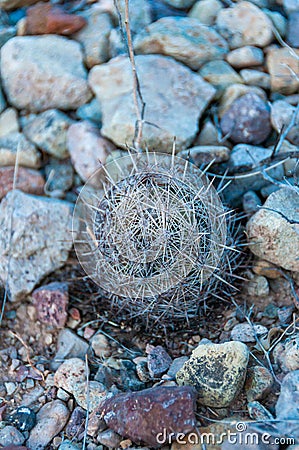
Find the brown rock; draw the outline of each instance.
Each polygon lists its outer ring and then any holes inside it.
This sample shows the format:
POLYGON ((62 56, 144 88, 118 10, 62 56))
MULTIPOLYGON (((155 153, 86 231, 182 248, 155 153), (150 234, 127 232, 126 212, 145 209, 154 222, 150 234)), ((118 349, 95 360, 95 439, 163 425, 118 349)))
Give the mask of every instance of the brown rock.
POLYGON ((63 328, 66 322, 67 316, 67 307, 69 298, 68 295, 68 289, 67 284, 58 282, 54 282, 35 290, 32 295, 37 310, 38 318, 41 322, 51 325, 58 328, 63 328))
POLYGON ((38 0, 0 0, 0 8, 4 9, 5 10, 12 10, 18 8, 24 7, 37 3, 38 0))
POLYGON ((86 25, 86 21, 83 17, 66 13, 60 6, 53 6, 49 3, 40 2, 29 8, 27 12, 25 30, 25 34, 30 35, 55 34, 66 35, 70 35, 78 31, 86 25))
POLYGON ((192 388, 186 386, 184 387, 159 387, 147 389, 142 391, 124 394, 120 394, 106 400, 103 405, 103 417, 108 426, 122 436, 130 439, 136 443, 144 443, 153 447, 160 447, 159 434, 165 433, 165 437, 171 439, 170 433, 173 433, 173 439, 176 433, 182 433, 186 434, 194 429, 196 425, 196 421, 194 413, 195 399, 195 394, 192 388))
POLYGON ((229 135, 229 139, 236 143, 259 144, 263 142, 269 135, 271 131, 270 114, 270 109, 266 103, 256 94, 249 93, 234 101, 228 110, 223 115, 221 121, 221 128, 224 135, 229 135))
POLYGON ((299 66, 299 50, 293 49, 292 53, 288 48, 274 48, 269 51, 267 57, 266 61, 267 65, 271 78, 271 90, 275 92, 279 92, 284 94, 288 94, 297 93, 299 88, 298 74, 299 66), (296 53, 297 57, 295 56, 294 52, 296 53))
MULTIPOLYGON (((16 184, 16 188, 17 188, 27 193, 38 195, 42 195, 44 192, 44 186, 45 182, 42 176, 38 171, 21 167, 19 167, 17 173, 16 184)), ((10 166, 0 168, 0 200, 11 190, 13 189, 13 185, 15 168, 10 166)))

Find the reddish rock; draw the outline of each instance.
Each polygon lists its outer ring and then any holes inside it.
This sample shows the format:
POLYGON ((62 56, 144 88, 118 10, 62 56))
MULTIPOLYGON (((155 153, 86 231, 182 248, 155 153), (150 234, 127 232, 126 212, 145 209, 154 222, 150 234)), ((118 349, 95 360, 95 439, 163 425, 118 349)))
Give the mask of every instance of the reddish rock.
POLYGON ((80 16, 66 13, 60 6, 53 6, 49 3, 43 3, 41 2, 28 9, 26 19, 25 33, 29 35, 56 34, 63 35, 70 35, 82 29, 86 24, 86 20, 80 16))
POLYGON ((248 93, 236 99, 223 115, 221 121, 221 128, 224 135, 228 135, 230 140, 236 143, 243 143, 256 145, 264 142, 271 132, 270 113, 270 109, 266 102, 256 94, 252 93, 248 93))
POLYGON ((172 360, 171 358, 162 346, 156 346, 151 349, 148 355, 148 366, 149 372, 152 378, 158 378, 160 377, 167 371, 171 364, 172 360))
MULTIPOLYGON (((16 188, 28 193, 32 194, 41 195, 44 193, 44 188, 45 182, 42 176, 38 171, 21 167, 19 167, 17 173, 16 188)), ((5 167, 0 167, 0 200, 10 191, 13 189, 13 184, 15 168, 11 166, 5 167)))
POLYGON ((51 325, 58 328, 63 328, 66 322, 67 318, 67 307, 69 298, 68 293, 68 288, 66 283, 55 282, 35 290, 32 295, 36 307, 38 318, 41 322, 51 325))
POLYGON ((123 437, 128 438, 137 444, 143 443, 152 447, 159 447, 163 439, 171 440, 178 433, 182 433, 186 434, 194 429, 196 425, 196 420, 194 412, 195 404, 195 392, 192 387, 188 386, 178 387, 156 387, 137 392, 123 394, 119 394, 106 400, 103 404, 103 417, 108 427, 112 429, 123 437), (164 434, 164 436, 158 434, 164 434))

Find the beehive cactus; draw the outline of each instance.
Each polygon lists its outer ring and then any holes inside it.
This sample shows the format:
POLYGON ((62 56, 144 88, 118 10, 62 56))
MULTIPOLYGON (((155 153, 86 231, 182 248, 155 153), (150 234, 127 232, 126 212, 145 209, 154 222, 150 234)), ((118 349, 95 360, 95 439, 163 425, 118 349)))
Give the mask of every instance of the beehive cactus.
POLYGON ((230 294, 232 271, 231 265, 233 248, 227 212, 212 184, 198 167, 188 161, 172 155, 145 152, 132 154, 115 160, 100 168, 91 178, 82 190, 76 204, 75 213, 79 217, 80 229, 75 245, 76 252, 85 271, 101 288, 110 299, 114 307, 127 311, 131 317, 141 316, 149 325, 158 320, 185 321, 197 315, 203 303, 211 296, 220 297, 230 294))

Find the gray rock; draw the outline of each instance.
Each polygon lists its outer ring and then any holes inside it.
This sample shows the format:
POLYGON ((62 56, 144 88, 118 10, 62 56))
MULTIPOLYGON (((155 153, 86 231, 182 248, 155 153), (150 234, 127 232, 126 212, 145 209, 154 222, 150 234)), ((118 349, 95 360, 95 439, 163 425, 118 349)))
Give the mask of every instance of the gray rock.
POLYGON ((0 138, 11 133, 15 133, 19 132, 19 128, 18 117, 16 110, 13 108, 7 108, 0 116, 0 138))
POLYGON ((195 2, 197 0, 164 0, 165 3, 169 5, 179 9, 183 9, 191 7, 195 2))
POLYGON ((27 442, 28 447, 36 450, 40 450, 44 449, 59 432, 63 429, 66 424, 69 417, 69 413, 68 409, 62 401, 58 400, 53 401, 45 404, 40 410, 37 414, 37 423, 33 429, 31 430, 29 438, 27 442))
POLYGON ((294 49, 291 53, 288 48, 275 48, 275 47, 268 50, 266 61, 267 66, 271 79, 271 90, 274 92, 279 92, 283 94, 289 94, 298 93, 299 83, 298 77, 296 75, 298 69, 298 64, 299 50, 294 49))
POLYGON ((299 194, 295 189, 285 188, 275 192, 270 195, 261 209, 251 217, 247 224, 247 229, 248 239, 251 244, 249 249, 256 255, 288 270, 299 271, 299 261, 298 257, 299 251, 299 194))
POLYGON ((264 297, 269 295, 269 284, 267 279, 265 276, 257 275, 252 275, 252 277, 245 286, 245 291, 249 296, 256 297, 264 297))
POLYGON ((84 53, 84 61, 88 68, 90 68, 97 64, 105 63, 109 58, 108 49, 109 35, 112 28, 112 22, 109 14, 102 13, 97 7, 92 7, 79 14, 87 21, 87 25, 82 28, 79 32, 75 33, 72 37, 82 44, 84 53))
POLYGON ((25 438, 21 432, 16 428, 12 426, 8 425, 6 426, 0 430, 0 445, 4 446, 14 445, 18 446, 19 444, 20 446, 24 443, 25 439, 25 438))
POLYGON ((280 367, 285 373, 296 370, 299 370, 299 335, 298 333, 288 338, 284 341, 278 343, 276 347, 274 348, 273 355, 275 363, 279 365, 280 367))
POLYGON ((91 97, 86 78, 87 74, 82 62, 82 54, 79 43, 60 36, 47 35, 43 36, 34 36, 16 37, 8 41, 1 49, 1 75, 4 88, 10 103, 19 109, 26 109, 33 112, 37 112, 52 108, 75 109, 88 101, 91 97))
POLYGON ((71 415, 70 419, 65 430, 67 436, 71 438, 80 439, 80 433, 84 433, 86 416, 86 412, 83 408, 76 406, 71 415))
POLYGON ((109 37, 109 53, 110 59, 120 55, 127 55, 127 49, 125 44, 123 40, 123 36, 121 31, 120 28, 115 28, 111 30, 109 37))
POLYGON ((70 204, 62 201, 24 194, 19 189, 8 193, 0 205, 0 226, 2 231, 0 238, 0 272, 3 283, 7 282, 10 297, 12 301, 22 298, 27 294, 47 275, 62 266, 67 259, 68 253, 72 246, 72 208, 70 204), (11 219, 13 213, 13 227, 11 230, 11 219), (7 274, 9 260, 9 276, 7 274), (13 229, 13 239, 10 238, 13 229))
POLYGON ((79 358, 70 358, 63 362, 58 368, 55 373, 54 378, 54 382, 56 387, 63 389, 69 393, 73 393, 76 385, 86 381, 88 375, 90 374, 86 372, 86 362, 79 358))
MULTIPOLYGON (((283 100, 278 100, 272 103, 271 110, 271 122, 274 129, 280 134, 290 123, 295 112, 296 108, 287 102, 283 100)), ((286 137, 290 142, 298 146, 299 144, 299 115, 298 115, 294 125, 290 130, 286 137)))
MULTIPOLYGON (((151 6, 147 0, 129 0, 130 27, 133 34, 138 32, 147 26, 152 22, 151 11, 151 6)), ((118 5, 120 13, 123 18, 125 17, 125 0, 118 0, 118 5)))
POLYGON ((228 40, 231 49, 250 45, 264 47, 270 44, 273 38, 272 27, 272 23, 271 21, 262 10, 252 3, 247 1, 242 1, 232 6, 232 7, 220 10, 217 16, 217 27, 221 35, 228 40))
POLYGON ((63 197, 64 193, 72 187, 73 183, 74 171, 70 160, 61 161, 57 161, 57 159, 52 158, 49 162, 45 167, 45 173, 47 181, 47 189, 50 196, 63 197))
POLYGON ((247 374, 245 385, 245 390, 248 402, 250 402, 261 399, 268 395, 271 390, 274 381, 270 371, 262 366, 253 366, 248 369, 247 374))
POLYGON ((189 17, 194 18, 198 20, 203 24, 208 25, 213 25, 215 22, 218 13, 223 7, 222 3, 218 0, 198 0, 195 4, 190 11, 188 15, 189 17))
MULTIPOLYGON (((263 8, 263 12, 269 17, 272 22, 274 26, 281 36, 281 37, 285 37, 287 29, 288 20, 281 14, 277 11, 274 11, 270 9, 263 8)), ((271 8, 271 6, 268 7, 271 8)))
POLYGON ((204 405, 219 408, 228 406, 235 398, 244 384, 249 355, 249 351, 246 345, 240 342, 234 342, 219 344, 200 344, 192 353, 191 357, 177 374, 176 378, 179 385, 192 385, 198 390, 199 402, 204 405))
POLYGON ((232 331, 231 332, 231 339, 234 341, 239 341, 245 343, 251 343, 256 342, 256 335, 259 339, 262 336, 266 335, 268 332, 267 328, 263 326, 258 324, 251 326, 250 324, 246 323, 241 323, 236 325, 235 325, 232 331))
POLYGON ((240 71, 240 74, 246 84, 260 87, 264 89, 270 89, 270 85, 271 83, 269 74, 257 70, 249 69, 244 69, 240 71))
POLYGON ((287 14, 289 14, 293 12, 299 11, 299 0, 283 0, 283 4, 284 10, 285 10, 287 14))
POLYGON ((57 110, 53 109, 29 118, 29 119, 23 128, 23 131, 27 138, 43 151, 59 159, 67 158, 68 154, 66 143, 67 130, 74 121, 70 119, 67 115, 57 110))
POLYGON ((207 63, 201 68, 199 72, 202 77, 207 81, 217 88, 218 92, 222 92, 227 86, 238 83, 242 84, 243 80, 240 76, 227 62, 220 60, 211 61, 207 63))
POLYGON ((249 415, 251 419, 262 422, 273 421, 274 417, 273 416, 262 404, 257 401, 251 401, 253 402, 249 402, 247 406, 249 415))
POLYGON ((258 195, 257 196, 256 192, 250 190, 246 192, 243 196, 243 208, 247 215, 251 215, 258 211, 259 207, 261 206, 262 202, 258 195))
POLYGON ((298 48, 299 46, 299 10, 295 12, 293 12, 289 15, 287 39, 289 44, 293 47, 298 48))
POLYGON ((113 144, 105 138, 101 136, 99 130, 94 125, 86 121, 78 122, 70 126, 67 133, 67 147, 71 157, 75 169, 83 181, 85 181, 99 168, 101 164, 105 164, 108 154, 112 152, 115 148, 113 144))
POLYGON ((213 28, 202 24, 196 19, 181 17, 165 17, 151 24, 137 35, 134 41, 134 46, 136 53, 148 54, 152 54, 156 53, 170 56, 187 65, 194 70, 198 70, 204 63, 213 60, 223 58, 228 50, 227 43, 213 28))
POLYGON ((17 31, 15 26, 4 26, 0 25, 0 49, 7 41, 15 36, 17 31))
POLYGON ((79 358, 85 360, 85 357, 88 351, 89 346, 87 342, 81 338, 75 333, 69 329, 65 328, 59 333, 57 345, 57 352, 55 356, 51 365, 52 369, 57 369, 60 365, 62 361, 66 359, 75 358, 79 358))
POLYGON ((281 391, 275 408, 276 410, 276 418, 282 421, 275 424, 282 435, 286 435, 294 438, 299 440, 299 412, 298 408, 299 400, 299 370, 295 370, 284 377, 281 387, 281 391))
POLYGON ((212 161, 216 163, 227 161, 229 159, 230 151, 228 147, 223 146, 209 145, 203 146, 196 146, 178 153, 176 156, 186 158, 190 157, 195 164, 199 166, 202 164, 208 163, 212 161))
POLYGON ((102 112, 101 107, 97 99, 93 98, 90 103, 80 106, 76 112, 76 113, 78 117, 79 118, 83 120, 91 121, 99 125, 101 125, 102 119, 102 112))
POLYGON ((97 333, 97 334, 93 336, 91 340, 91 344, 92 348, 95 353, 95 355, 101 358, 105 358, 111 355, 111 348, 108 340, 106 336, 101 333, 97 333))
POLYGON ((109 430, 109 429, 102 432, 98 433, 97 437, 97 441, 101 444, 109 448, 119 448, 120 446, 120 442, 122 441, 122 437, 118 434, 112 430, 109 430))
MULTIPOLYGON (((171 152, 174 135, 177 139, 177 147, 178 151, 191 144, 198 130, 198 121, 208 104, 212 99, 215 93, 215 89, 201 78, 179 63, 170 58, 156 55, 140 55, 136 57, 136 61, 143 97, 147 105, 145 113, 145 119, 148 123, 144 124, 142 145, 146 145, 151 150, 155 149, 163 152, 171 152), (160 127, 151 126, 152 123, 160 127)), ((103 112, 103 123, 102 134, 113 140, 118 145, 130 144, 134 136, 136 117, 132 95, 132 79, 131 70, 128 58, 124 57, 118 57, 103 65, 94 67, 90 73, 89 81, 102 106, 103 112), (119 73, 123 74, 120 80, 119 73)))
POLYGON ((264 60, 264 55, 262 49, 252 46, 244 46, 239 48, 238 48, 231 51, 227 54, 226 59, 232 66, 239 69, 244 68, 255 66, 259 66, 263 64, 264 60))
POLYGON ((66 440, 59 446, 58 450, 80 450, 80 446, 68 440, 66 440))
POLYGON ((217 147, 221 144, 219 142, 220 138, 217 128, 211 120, 207 119, 203 124, 201 128, 200 133, 195 143, 195 146, 210 146, 217 147))
POLYGON ((238 170, 251 169, 252 167, 256 167, 262 162, 271 156, 272 152, 272 149, 245 144, 237 144, 233 149, 230 155, 229 166, 234 170, 238 170))
POLYGON ((188 360, 188 358, 187 356, 183 356, 181 357, 175 358, 172 362, 168 370, 167 375, 171 378, 175 378, 177 373, 183 366, 188 360))
POLYGON ((41 157, 40 153, 30 141, 21 133, 15 132, 0 137, 0 166, 15 166, 17 152, 18 150, 18 159, 19 165, 31 168, 39 168, 41 163, 41 157))
POLYGON ((149 372, 152 378, 158 378, 162 376, 169 368, 171 364, 172 360, 168 353, 166 351, 162 346, 157 346, 155 347, 150 349, 148 356, 148 366, 149 372))

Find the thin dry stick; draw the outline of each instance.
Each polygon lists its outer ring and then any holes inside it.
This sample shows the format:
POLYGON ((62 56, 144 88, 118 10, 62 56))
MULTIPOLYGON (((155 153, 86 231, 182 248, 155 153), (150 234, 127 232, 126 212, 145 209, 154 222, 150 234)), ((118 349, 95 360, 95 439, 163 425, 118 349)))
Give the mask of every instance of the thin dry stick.
POLYGON ((125 0, 125 26, 126 30, 127 38, 128 51, 130 60, 133 77, 133 96, 137 119, 135 129, 135 135, 133 141, 133 146, 136 150, 140 151, 140 146, 142 137, 144 117, 145 105, 141 92, 139 80, 136 68, 135 59, 132 41, 129 16, 129 0, 125 0))
POLYGON ((20 336, 16 333, 10 330, 9 329, 10 334, 11 334, 21 342, 24 347, 26 351, 26 355, 28 363, 33 370, 39 375, 40 375, 43 381, 45 381, 45 378, 43 372, 36 368, 33 363, 30 356, 30 350, 28 346, 22 338, 21 336, 20 336))

